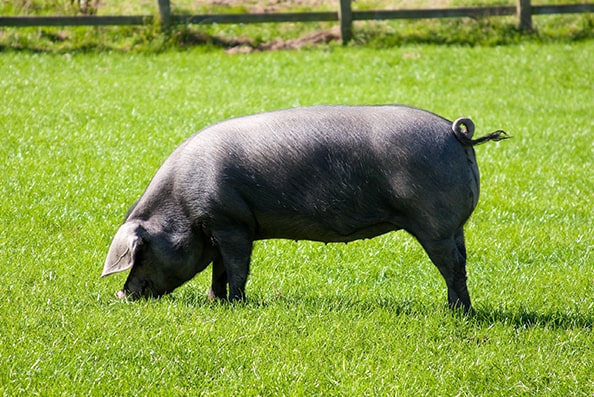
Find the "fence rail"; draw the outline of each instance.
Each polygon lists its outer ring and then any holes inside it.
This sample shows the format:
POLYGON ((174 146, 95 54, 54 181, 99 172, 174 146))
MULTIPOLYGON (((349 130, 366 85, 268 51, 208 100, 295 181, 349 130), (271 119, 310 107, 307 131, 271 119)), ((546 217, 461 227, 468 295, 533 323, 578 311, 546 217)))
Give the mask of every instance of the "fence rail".
POLYGON ((467 17, 473 18, 516 15, 520 29, 525 30, 532 30, 532 15, 579 13, 594 13, 594 3, 550 5, 531 5, 529 0, 518 0, 517 5, 449 8, 433 9, 414 9, 362 11, 352 10, 351 0, 340 0, 340 9, 336 12, 259 13, 237 14, 215 14, 181 15, 171 14, 170 0, 157 0, 158 17, 151 15, 123 16, 44 16, 0 17, 0 27, 63 26, 97 26, 140 25, 154 23, 156 17, 164 30, 175 24, 238 24, 261 23, 339 21, 341 26, 341 34, 343 42, 348 42, 352 37, 352 22, 364 20, 417 19, 450 18, 467 17))

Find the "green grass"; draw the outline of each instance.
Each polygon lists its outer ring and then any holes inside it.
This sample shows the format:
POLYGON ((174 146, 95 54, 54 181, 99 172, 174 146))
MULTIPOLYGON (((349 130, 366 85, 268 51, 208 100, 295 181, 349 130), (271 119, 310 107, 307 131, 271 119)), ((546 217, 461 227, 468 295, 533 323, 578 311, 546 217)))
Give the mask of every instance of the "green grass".
POLYGON ((0 395, 446 395, 564 395, 591 396, 594 392, 594 264, 593 91, 594 41, 575 43, 481 47, 410 45, 384 50, 329 47, 315 50, 231 55, 210 48, 157 54, 99 53, 64 55, 8 52, 0 55, 0 173, 0 303, 0 395), (502 128, 514 139, 476 148, 482 175, 482 197, 467 227, 469 286, 478 315, 469 319, 447 311, 445 284, 418 244, 403 232, 345 245, 284 241, 257 242, 246 305, 233 306, 207 303, 210 269, 160 301, 117 302, 112 293, 123 285, 125 274, 99 279, 107 248, 128 207, 137 199, 155 171, 177 145, 202 126, 236 115, 316 103, 406 103, 427 108, 452 119, 465 114, 474 118, 479 134, 502 128))

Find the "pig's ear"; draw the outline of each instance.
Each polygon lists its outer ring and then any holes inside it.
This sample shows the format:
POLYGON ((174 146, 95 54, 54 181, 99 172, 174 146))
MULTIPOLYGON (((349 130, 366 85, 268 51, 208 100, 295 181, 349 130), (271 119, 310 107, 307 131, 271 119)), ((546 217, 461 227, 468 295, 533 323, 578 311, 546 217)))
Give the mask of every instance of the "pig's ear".
POLYGON ((139 225, 132 223, 126 223, 120 227, 112 242, 106 259, 101 277, 131 269, 137 256, 138 251, 143 243, 143 239, 146 235, 146 231, 139 225))

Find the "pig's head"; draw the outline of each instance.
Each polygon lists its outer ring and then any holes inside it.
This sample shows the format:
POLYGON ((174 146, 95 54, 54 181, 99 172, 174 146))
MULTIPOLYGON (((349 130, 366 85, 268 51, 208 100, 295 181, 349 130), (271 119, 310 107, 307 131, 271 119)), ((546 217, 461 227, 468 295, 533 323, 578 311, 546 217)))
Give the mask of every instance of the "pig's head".
POLYGON ((200 233, 195 234, 189 231, 183 234, 166 232, 153 228, 141 221, 133 220, 122 225, 114 237, 105 262, 102 277, 112 274, 131 270, 122 290, 116 292, 116 296, 120 298, 159 297, 172 291, 201 271, 212 261, 214 255, 212 246, 204 236, 200 233))

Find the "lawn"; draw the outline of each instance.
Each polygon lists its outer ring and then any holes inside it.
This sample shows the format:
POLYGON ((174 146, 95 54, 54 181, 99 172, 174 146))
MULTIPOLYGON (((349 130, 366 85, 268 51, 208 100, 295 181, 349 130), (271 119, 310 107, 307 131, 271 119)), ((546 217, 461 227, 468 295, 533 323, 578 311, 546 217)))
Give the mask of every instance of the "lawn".
POLYGON ((387 49, 328 46, 319 49, 230 55, 212 48, 149 54, 94 52, 86 54, 0 53, 0 152, 2 157, 0 187, 0 394, 19 395, 375 395, 571 395, 594 395, 594 222, 594 123, 593 119, 594 41, 573 43, 527 44, 486 47, 408 45, 387 49), (108 246, 129 206, 137 199, 160 164, 177 145, 201 127, 229 117, 274 109, 321 103, 404 103, 426 108, 452 119, 464 115, 472 117, 480 134, 504 128, 514 139, 476 147, 483 180, 480 204, 467 225, 469 286, 477 314, 470 318, 447 311, 445 283, 418 244, 402 231, 346 245, 273 240, 256 243, 246 305, 213 304, 206 301, 210 268, 163 300, 119 302, 112 295, 125 281, 125 274, 99 279, 108 246))

